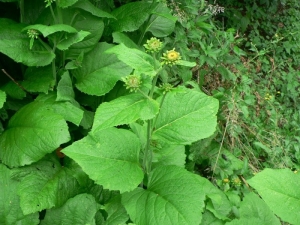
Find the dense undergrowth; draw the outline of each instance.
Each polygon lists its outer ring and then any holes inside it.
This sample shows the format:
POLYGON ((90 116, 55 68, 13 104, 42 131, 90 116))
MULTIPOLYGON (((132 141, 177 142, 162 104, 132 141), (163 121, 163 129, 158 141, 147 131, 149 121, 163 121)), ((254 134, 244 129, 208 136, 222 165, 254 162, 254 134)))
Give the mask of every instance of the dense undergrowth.
POLYGON ((132 224, 142 225, 249 224, 299 224, 300 219, 299 164, 300 159, 299 62, 300 3, 293 0, 222 1, 178 0, 157 1, 37 0, 0 0, 0 181, 0 224, 103 224, 107 225, 132 224))

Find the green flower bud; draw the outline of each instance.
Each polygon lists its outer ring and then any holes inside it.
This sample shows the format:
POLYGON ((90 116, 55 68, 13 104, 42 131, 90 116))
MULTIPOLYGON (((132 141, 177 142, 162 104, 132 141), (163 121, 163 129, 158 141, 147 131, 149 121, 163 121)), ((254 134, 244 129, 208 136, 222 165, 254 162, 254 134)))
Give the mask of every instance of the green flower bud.
POLYGON ((29 38, 36 39, 38 38, 39 32, 38 31, 33 29, 29 29, 27 32, 27 33, 29 37, 29 38))
POLYGON ((154 37, 153 37, 149 40, 147 40, 147 43, 143 45, 146 49, 146 51, 152 53, 159 52, 162 48, 163 45, 161 41, 158 39, 154 37))
POLYGON ((50 6, 54 1, 55 3, 55 0, 45 0, 44 2, 46 3, 46 7, 50 6))
POLYGON ((131 93, 132 92, 136 92, 139 89, 142 82, 141 81, 141 77, 138 75, 133 74, 128 76, 127 76, 123 78, 122 79, 123 82, 125 82, 126 89, 129 89, 131 93))
POLYGON ((170 90, 174 87, 172 85, 168 83, 164 83, 164 84, 160 86, 163 90, 163 94, 168 93, 166 92, 172 91, 170 90))

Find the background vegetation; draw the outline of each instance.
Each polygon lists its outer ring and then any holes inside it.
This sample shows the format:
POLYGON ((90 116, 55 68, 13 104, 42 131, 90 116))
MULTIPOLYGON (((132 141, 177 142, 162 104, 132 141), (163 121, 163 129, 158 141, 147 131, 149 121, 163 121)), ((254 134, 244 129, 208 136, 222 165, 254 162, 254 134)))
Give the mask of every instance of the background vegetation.
POLYGON ((300 142, 299 75, 300 55, 300 2, 293 0, 232 0, 204 1, 200 0, 132 1, 76 1, 0 0, 0 167, 1 173, 0 190, 0 224, 126 224, 148 225, 157 224, 271 224, 299 224, 300 194, 299 190, 300 142), (149 39, 156 36, 161 42, 157 52, 149 48, 149 39), (173 48, 175 55, 168 55, 173 48))

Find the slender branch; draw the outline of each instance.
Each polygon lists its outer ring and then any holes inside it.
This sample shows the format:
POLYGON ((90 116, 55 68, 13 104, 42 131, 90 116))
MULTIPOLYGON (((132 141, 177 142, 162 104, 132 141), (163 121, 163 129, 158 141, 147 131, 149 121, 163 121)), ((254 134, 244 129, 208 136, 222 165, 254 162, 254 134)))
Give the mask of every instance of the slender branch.
POLYGON ((7 76, 19 87, 24 91, 27 92, 29 92, 20 84, 11 76, 4 70, 6 69, 1 69, 3 73, 7 76))

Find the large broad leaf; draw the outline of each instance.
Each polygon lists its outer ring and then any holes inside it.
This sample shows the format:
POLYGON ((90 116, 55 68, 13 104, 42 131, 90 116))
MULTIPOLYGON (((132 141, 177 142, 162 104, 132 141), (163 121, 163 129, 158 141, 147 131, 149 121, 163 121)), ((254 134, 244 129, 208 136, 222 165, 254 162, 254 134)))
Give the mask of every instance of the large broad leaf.
POLYGON ((231 212, 232 206, 227 197, 221 190, 215 187, 212 183, 207 180, 206 179, 205 187, 205 191, 208 198, 206 206, 206 209, 213 213, 216 217, 225 221, 227 221, 229 220, 227 216, 231 212))
POLYGON ((48 93, 49 90, 53 90, 54 84, 55 86, 55 81, 53 75, 52 67, 50 66, 46 66, 48 67, 29 67, 26 71, 24 77, 24 81, 22 81, 22 85, 27 91, 32 92, 39 92, 48 93))
POLYGON ((73 123, 78 126, 80 124, 84 114, 84 111, 77 106, 69 102, 55 102, 52 107, 54 112, 62 116, 65 120, 73 123))
POLYGON ((87 36, 81 41, 72 45, 66 52, 66 58, 72 58, 72 59, 76 58, 83 52, 85 53, 92 50, 99 41, 102 35, 104 28, 104 24, 102 19, 91 14, 87 12, 79 10, 76 8, 69 8, 65 10, 64 9, 63 18, 64 23, 68 24, 72 24, 72 26, 77 29, 75 30, 88 32, 91 33, 87 36), (76 15, 76 16, 74 20, 74 15, 76 15))
POLYGON ((65 35, 65 38, 60 40, 57 44, 57 46, 56 46, 59 50, 63 50, 63 51, 68 49, 68 48, 74 44, 79 43, 86 37, 91 34, 89 33, 91 32, 83 31, 79 31, 78 33, 65 35))
POLYGON ((132 190, 143 180, 143 173, 139 163, 139 154, 140 146, 138 138, 130 131, 114 128, 107 128, 109 129, 91 132, 83 139, 74 143, 63 150, 63 153, 75 160, 90 177, 92 179, 97 183, 110 190, 118 190, 122 192, 132 190))
POLYGON ((2 162, 12 167, 27 165, 37 161, 43 157, 46 154, 51 152, 57 148, 63 143, 69 141, 70 137, 67 125, 64 119, 60 116, 54 113, 49 105, 46 105, 41 102, 33 102, 20 109, 9 121, 7 128, 0 136, 0 157, 2 162))
POLYGON ((153 14, 151 17, 147 27, 146 30, 151 32, 154 36, 159 37, 163 37, 167 36, 173 32, 175 27, 175 24, 177 19, 170 13, 170 10, 165 4, 161 3, 153 10, 153 14))
POLYGON ((204 206, 205 193, 203 191, 204 179, 193 174, 180 167, 174 166, 162 166, 153 170, 149 175, 147 189, 137 188, 133 191, 122 194, 122 202, 131 218, 136 224, 159 225, 163 224, 168 225, 180 224, 181 225, 194 225, 200 223, 204 206))
POLYGON ((105 43, 99 43, 91 52, 86 55, 82 63, 82 67, 78 69, 72 70, 72 74, 76 77, 77 81, 75 85, 81 91, 88 94, 100 96, 105 94, 111 90, 119 79, 124 76, 129 75, 132 69, 117 59, 117 57, 111 54, 106 54, 105 51, 113 46, 109 44, 105 43))
POLYGON ((83 117, 84 112, 80 107, 79 103, 77 103, 74 99, 69 102, 70 101, 56 101, 57 97, 55 93, 51 93, 47 95, 39 95, 36 99, 36 101, 42 102, 49 107, 51 107, 53 111, 59 115, 61 115, 65 120, 73 123, 78 126, 80 123, 83 117))
POLYGON ((95 216, 98 209, 98 206, 93 196, 88 194, 80 194, 70 199, 60 208, 52 209, 47 211, 45 218, 42 220, 41 225, 63 225, 80 224, 84 225, 91 224, 89 225, 95 224, 95 216))
POLYGON ((36 41, 33 46, 32 50, 30 50, 30 39, 26 33, 20 33, 25 26, 25 25, 17 23, 11 20, 3 18, 0 18, 0 52, 8 56, 14 60, 14 61, 22 63, 28 66, 44 66, 50 64, 55 57, 55 54, 47 49, 40 42, 36 41))
POLYGON ((0 90, 0 110, 2 108, 4 103, 5 103, 6 99, 6 93, 0 90))
POLYGON ((157 71, 155 70, 159 68, 159 63, 156 61, 149 55, 137 49, 127 48, 124 44, 120 44, 120 45, 114 47, 108 50, 107 53, 113 53, 117 55, 118 59, 134 69, 135 69, 135 72, 139 74, 143 73, 147 75, 154 76, 156 75, 157 71))
MULTIPOLYGON (((48 209, 54 207, 58 207, 64 204, 69 198, 74 196, 82 191, 78 182, 74 176, 74 171, 69 169, 66 165, 63 168, 60 164, 59 160, 52 155, 48 155, 47 158, 29 166, 22 170, 28 170, 28 174, 24 174, 18 189, 18 193, 20 196, 20 204, 24 214, 27 214, 40 211, 44 209, 48 209)), ((21 171, 21 173, 25 171, 21 171)))
POLYGON ((7 225, 14 225, 18 224, 29 225, 35 225, 39 224, 39 217, 38 213, 31 214, 25 216, 22 211, 20 207, 20 202, 19 197, 17 194, 17 190, 19 182, 11 179, 11 171, 2 164, 0 164, 0 172, 1 176, 0 183, 0 224, 7 225))
POLYGON ((77 2, 79 0, 60 0, 62 1, 58 1, 57 3, 59 7, 64 8, 71 6, 77 2))
POLYGON ((298 224, 300 220, 299 206, 300 206, 300 188, 296 188, 300 186, 300 178, 299 174, 295 174, 288 169, 265 169, 256 175, 247 182, 255 188, 263 199, 273 212, 279 216, 283 221, 286 221, 292 224, 298 224))
POLYGON ((158 103, 154 100, 145 98, 145 96, 138 94, 132 94, 130 95, 124 96, 116 99, 110 102, 101 104, 98 108, 96 112, 93 126, 92 130, 98 130, 119 125, 128 124, 134 122, 138 119, 146 120, 151 119, 158 113, 159 107, 158 103))
POLYGON ((60 81, 58 82, 57 89, 57 96, 56 100, 59 101, 73 101, 75 97, 75 93, 74 92, 71 78, 68 71, 66 71, 61 77, 60 81))
POLYGON ((22 99, 26 96, 26 92, 20 88, 17 84, 12 81, 9 81, 9 82, 5 84, 5 85, 1 87, 1 90, 5 91, 6 95, 16 99, 22 99))
POLYGON ((279 225, 281 224, 279 220, 273 213, 263 200, 260 199, 256 194, 252 193, 248 193, 244 198, 241 204, 240 209, 240 220, 236 219, 230 222, 226 223, 226 225, 245 224, 255 224, 274 225, 279 225))
POLYGON ((120 31, 118 32, 127 31, 132 31, 136 30, 146 21, 149 16, 151 5, 150 3, 144 2, 132 2, 134 3, 129 3, 117 8, 117 9, 112 12, 112 14, 117 20, 110 23, 114 31, 120 31))
POLYGON ((164 165, 175 165, 179 167, 184 167, 186 159, 185 150, 185 146, 183 145, 169 145, 168 143, 164 142, 157 140, 159 141, 152 141, 151 146, 153 150, 152 168, 155 168, 164 165))
POLYGON ((225 223, 224 221, 219 219, 213 215, 210 211, 206 210, 205 210, 203 214, 203 218, 200 225, 224 225, 225 223))
POLYGON ((114 18, 115 20, 115 17, 109 13, 106 12, 94 6, 91 2, 85 0, 81 0, 72 6, 74 8, 79 8, 88 12, 95 16, 99 17, 110 18, 114 18))
POLYGON ((105 220, 105 225, 115 225, 126 224, 126 221, 128 221, 129 217, 124 207, 121 203, 121 197, 122 196, 118 195, 107 203, 104 207, 105 210, 108 215, 106 221, 105 220))
POLYGON ((192 142, 208 137, 213 134, 216 128, 216 114, 218 110, 218 101, 215 99, 200 92, 186 89, 184 93, 168 93, 165 98, 163 103, 155 125, 155 129, 153 133, 153 138, 158 139, 162 139, 170 143, 185 144, 189 144, 192 142))
POLYGON ((121 43, 125 45, 126 47, 130 48, 134 48, 138 49, 139 48, 137 44, 135 44, 133 40, 129 38, 126 34, 119 32, 115 32, 112 34, 113 38, 113 42, 116 43, 121 44, 121 43))
POLYGON ((77 31, 75 28, 65 24, 57 24, 49 26, 47 25, 39 24, 35 24, 33 25, 28 26, 24 28, 23 27, 23 31, 32 30, 36 30, 40 32, 44 37, 46 37, 52 34, 59 32, 73 33, 77 33, 77 31))

